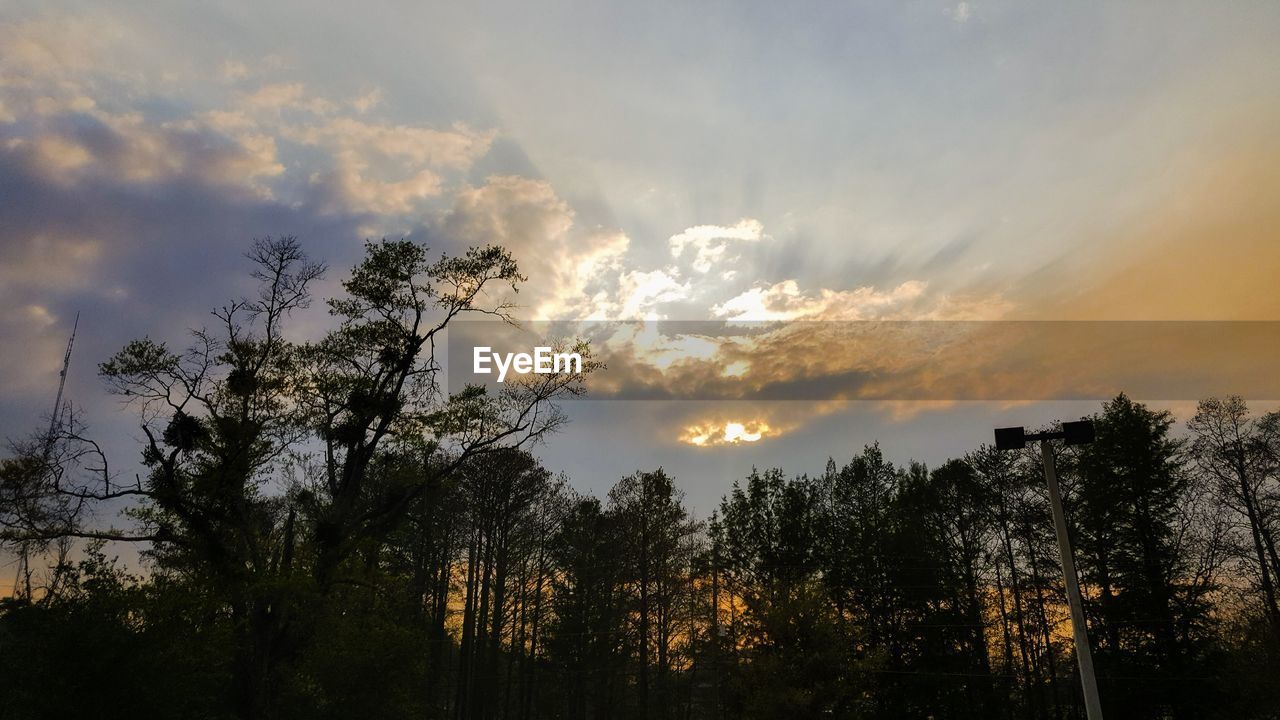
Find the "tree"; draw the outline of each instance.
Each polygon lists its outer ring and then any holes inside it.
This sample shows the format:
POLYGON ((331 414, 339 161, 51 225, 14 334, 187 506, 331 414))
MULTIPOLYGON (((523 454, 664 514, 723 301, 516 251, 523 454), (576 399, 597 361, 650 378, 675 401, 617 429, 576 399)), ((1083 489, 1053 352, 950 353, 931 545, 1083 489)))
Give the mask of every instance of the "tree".
POLYGON ((151 540, 150 552, 161 568, 192 578, 228 603, 239 647, 235 673, 241 715, 255 718, 269 711, 268 688, 279 660, 292 651, 285 636, 295 602, 279 594, 280 581, 292 573, 296 511, 286 498, 261 492, 271 476, 271 465, 305 434, 295 400, 299 354, 284 338, 283 324, 293 311, 309 305, 309 285, 325 271, 323 266, 309 262, 295 238, 257 240, 248 254, 261 288, 258 298, 238 300, 214 312, 220 331, 194 330, 195 344, 183 353, 171 352, 164 344, 147 339, 133 341, 98 368, 111 390, 139 408, 144 436, 143 460, 150 470, 146 482, 139 481, 132 489, 145 503, 132 512, 146 534, 118 538, 151 540))
POLYGON ((860 710, 863 687, 846 650, 858 639, 853 626, 843 620, 840 605, 833 605, 822 577, 819 534, 825 528, 818 490, 808 478, 786 479, 781 470, 753 471, 744 485, 737 483, 721 504, 714 540, 730 612, 726 644, 739 656, 725 689, 728 715, 742 717, 815 717, 830 713, 840 718, 860 710))
POLYGON ((581 393, 583 376, 595 367, 584 344, 576 349, 586 359, 580 372, 528 376, 528 381, 507 383, 496 397, 477 385, 444 398, 438 381, 437 340, 455 317, 480 313, 510 322, 511 302, 501 299, 495 284, 516 290, 521 277, 509 252, 497 247, 473 248, 464 255, 429 262, 426 247, 407 241, 367 243, 366 256, 343 284, 348 296, 330 301, 331 312, 342 320, 340 326, 319 342, 303 348, 305 382, 299 395, 323 447, 324 476, 307 494, 304 509, 314 529, 316 583, 329 588, 356 546, 385 535, 406 513, 414 500, 437 481, 433 474, 450 474, 475 455, 498 447, 529 445, 560 426, 564 419, 551 402, 561 395, 581 393), (379 484, 365 471, 385 442, 423 443, 424 452, 447 451, 450 460, 432 468, 432 473, 395 484, 379 484))
POLYGON ((511 660, 517 635, 517 617, 511 606, 521 601, 518 569, 524 560, 524 554, 536 549, 543 529, 541 514, 563 490, 529 453, 510 448, 477 456, 461 468, 461 482, 471 525, 465 591, 465 610, 462 618, 457 717, 490 719, 498 713, 500 700, 510 697, 510 689, 501 685, 503 641, 507 640, 511 649, 505 669, 507 678, 511 679, 511 660))
POLYGON ((930 492, 933 502, 922 510, 942 544, 943 568, 951 571, 948 582, 952 614, 960 630, 959 648, 968 658, 961 667, 976 680, 966 684, 966 702, 974 717, 990 717, 996 709, 990 656, 990 643, 987 633, 987 549, 992 541, 991 494, 971 465, 963 460, 952 460, 935 469, 930 476, 930 492))
POLYGON ((1072 511, 1078 530, 1082 572, 1087 582, 1098 588, 1102 602, 1093 608, 1095 634, 1109 639, 1097 655, 1107 705, 1131 717, 1201 716, 1214 701, 1211 695, 1198 694, 1187 678, 1199 675, 1203 640, 1210 634, 1207 594, 1214 589, 1214 575, 1198 574, 1193 551, 1183 534, 1180 519, 1194 499, 1192 478, 1181 462, 1183 443, 1169 436, 1174 420, 1167 411, 1154 411, 1122 394, 1105 404, 1102 413, 1094 417, 1098 440, 1081 448, 1076 463, 1079 475, 1072 511), (1129 682, 1120 677, 1142 676, 1147 682, 1129 682))
POLYGON ((682 496, 666 473, 659 469, 652 472, 639 472, 624 478, 611 489, 609 495, 609 512, 618 531, 623 572, 623 589, 629 602, 628 617, 638 683, 638 717, 668 718, 674 709, 672 676, 676 636, 683 621, 685 579, 690 571, 686 543, 696 529, 689 519, 682 496))
POLYGON ((147 477, 125 484, 113 481, 96 446, 75 433, 4 464, 0 487, 8 500, 0 518, 15 542, 72 537, 146 542, 157 575, 196 588, 200 596, 226 608, 234 641, 234 693, 240 718, 279 716, 281 693, 293 693, 291 705, 302 707, 313 692, 298 659, 321 639, 320 625, 347 617, 331 611, 348 588, 375 585, 382 571, 381 552, 423 497, 479 456, 535 442, 564 422, 553 400, 581 391, 582 376, 596 366, 588 359, 579 373, 534 376, 493 395, 476 386, 447 396, 437 381, 436 340, 455 317, 477 313, 510 321, 508 295, 522 278, 508 252, 491 246, 429 263, 427 248, 407 241, 367 243, 366 256, 344 283, 346 296, 329 301, 340 325, 318 342, 299 346, 287 340, 283 328, 292 313, 310 303, 309 287, 326 269, 308 260, 296 238, 256 240, 248 254, 261 292, 215 310, 216 328, 193 330, 194 344, 180 353, 151 338, 132 341, 98 368, 109 388, 139 412, 147 477), (137 501, 128 511, 136 527, 104 530, 82 527, 86 509, 95 504, 122 499, 137 501), (319 440, 320 462, 309 461, 308 442, 319 440))
POLYGON ((555 571, 551 578, 551 617, 546 639, 547 655, 559 680, 556 684, 560 716, 574 720, 599 717, 615 717, 621 713, 622 676, 626 660, 623 643, 625 614, 622 567, 617 561, 621 551, 621 539, 613 516, 605 512, 597 498, 580 497, 573 502, 551 542, 550 555, 555 571))
POLYGON ((1280 647, 1280 589, 1280 557, 1277 553, 1277 537, 1280 533, 1280 413, 1271 413, 1259 419, 1251 418, 1245 400, 1235 395, 1224 399, 1212 398, 1200 402, 1196 414, 1188 424, 1193 436, 1191 453, 1198 469, 1209 479, 1225 502, 1244 522, 1247 550, 1241 554, 1249 558, 1256 576, 1263 612, 1280 647))

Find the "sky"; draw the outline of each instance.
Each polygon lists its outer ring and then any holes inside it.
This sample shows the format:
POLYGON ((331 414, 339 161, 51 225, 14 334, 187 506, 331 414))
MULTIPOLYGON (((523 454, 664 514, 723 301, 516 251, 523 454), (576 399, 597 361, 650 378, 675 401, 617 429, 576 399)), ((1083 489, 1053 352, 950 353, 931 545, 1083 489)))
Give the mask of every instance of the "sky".
MULTIPOLYGON (((410 238, 452 254, 481 242, 511 248, 529 279, 519 297, 523 319, 783 321, 975 320, 1280 320, 1280 131, 1280 5, 1273 3, 772 2, 314 3, 0 2, 0 435, 20 438, 47 423, 68 333, 78 311, 81 319, 66 393, 123 473, 136 464, 136 418, 106 393, 94 367, 130 339, 147 335, 181 346, 186 329, 210 323, 209 310, 252 289, 243 253, 256 236, 292 234, 331 268, 316 295, 332 296, 368 238, 410 238)), ((878 440, 892 459, 937 462, 989 441, 992 426, 1040 424, 1097 410, 1098 402, 966 401, 917 399, 587 401, 567 405, 571 424, 535 452, 581 490, 602 493, 623 474, 663 465, 702 515, 755 465, 811 473, 878 440)), ((290 332, 298 340, 319 336, 329 321, 319 307, 294 319, 290 332)), ((1201 379, 1213 392, 1237 392, 1250 378, 1225 374, 1201 379)), ((765 371, 759 353, 736 372, 750 379, 765 371)), ((812 369, 818 378, 857 366, 849 360, 812 369)), ((1151 397, 1185 416, 1193 401, 1151 397)))

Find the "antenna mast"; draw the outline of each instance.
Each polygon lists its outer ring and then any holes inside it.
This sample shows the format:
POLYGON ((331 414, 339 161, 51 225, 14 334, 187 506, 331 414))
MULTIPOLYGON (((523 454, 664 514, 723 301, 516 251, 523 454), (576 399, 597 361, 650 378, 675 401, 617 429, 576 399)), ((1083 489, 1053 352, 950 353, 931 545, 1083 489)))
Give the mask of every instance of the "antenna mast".
POLYGON ((53 443, 60 425, 62 416, 62 400, 74 343, 78 326, 79 312, 77 312, 65 353, 63 365, 60 374, 59 384, 46 441, 46 448, 53 443))
MULTIPOLYGON (((48 431, 44 439, 42 460, 47 471, 50 457, 61 423, 63 411, 62 400, 76 333, 78 328, 79 312, 77 312, 65 353, 62 368, 60 372, 58 389, 48 431)), ((30 540, 20 542, 17 572, 11 591, 13 596, 30 600, 33 596, 30 540)))

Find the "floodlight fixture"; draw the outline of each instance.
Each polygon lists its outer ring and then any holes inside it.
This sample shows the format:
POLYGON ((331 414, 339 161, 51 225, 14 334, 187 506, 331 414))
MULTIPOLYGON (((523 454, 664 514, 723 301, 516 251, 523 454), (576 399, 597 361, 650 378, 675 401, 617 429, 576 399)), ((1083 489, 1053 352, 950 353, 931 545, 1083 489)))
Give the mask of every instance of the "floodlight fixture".
POLYGON ((1077 657, 1088 720, 1099 720, 1103 719, 1078 578, 1075 571, 1072 551, 1056 473, 1055 463, 1050 441, 1060 439, 1068 446, 1088 444, 1096 440, 1093 420, 1081 420, 1061 423, 1061 430, 1027 434, 1022 426, 995 429, 996 448, 1001 451, 1024 449, 1028 441, 1038 441, 1061 558, 1077 657))

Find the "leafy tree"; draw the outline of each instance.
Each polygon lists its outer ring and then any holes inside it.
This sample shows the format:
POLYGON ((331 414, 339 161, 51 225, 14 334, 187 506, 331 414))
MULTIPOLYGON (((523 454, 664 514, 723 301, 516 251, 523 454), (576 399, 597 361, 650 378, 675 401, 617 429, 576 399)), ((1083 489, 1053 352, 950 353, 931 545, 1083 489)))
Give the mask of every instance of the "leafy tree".
POLYGON ((682 493, 676 489, 670 477, 660 469, 653 472, 639 472, 624 478, 609 492, 609 512, 619 534, 624 593, 628 603, 629 636, 638 680, 638 717, 672 717, 674 706, 672 671, 676 664, 676 640, 688 608, 684 603, 686 579, 690 573, 687 539, 696 531, 683 504, 682 493))
POLYGON ((436 340, 454 318, 473 312, 509 320, 510 301, 502 299, 522 280, 508 252, 491 246, 430 262, 426 248, 407 241, 368 243, 365 258, 344 283, 346 296, 329 301, 340 325, 316 343, 299 346, 286 339, 285 324, 293 312, 309 306, 309 287, 326 269, 309 260, 294 237, 256 240, 248 255, 261 292, 215 310, 216 328, 193 331, 193 346, 178 352, 151 338, 132 341, 98 368, 109 388, 140 413, 146 477, 124 485, 113 480, 104 461, 77 474, 76 462, 100 453, 90 442, 71 435, 5 462, 0 485, 9 500, 0 516, 15 540, 36 541, 73 537, 146 542, 155 577, 192 588, 225 612, 233 641, 232 677, 238 717, 278 717, 286 694, 292 708, 331 705, 324 692, 314 692, 313 656, 329 619, 347 617, 335 609, 357 597, 366 609, 375 601, 350 590, 382 582, 381 550, 407 520, 417 501, 482 454, 537 441, 564 421, 551 403, 562 394, 581 392, 582 373, 534 376, 494 396, 477 387, 447 397, 437 381, 436 340), (93 504, 129 499, 134 528, 100 530, 84 527, 86 512, 93 504), (321 445, 318 463, 309 458, 313 439, 321 445))
POLYGON ((1198 566, 1181 520, 1194 499, 1192 477, 1180 461, 1184 443, 1169 436, 1174 420, 1168 412, 1154 411, 1121 395, 1105 404, 1102 413, 1094 417, 1098 440, 1081 448, 1077 462, 1079 476, 1072 513, 1078 528, 1082 573, 1101 598, 1091 611, 1095 634, 1106 639, 1097 656, 1105 702, 1128 717, 1202 716, 1217 699, 1202 692, 1192 679, 1207 670, 1202 664, 1205 642, 1212 632, 1207 596, 1215 587, 1215 573, 1198 566))
POLYGON ((744 487, 737 484, 721 505, 715 540, 731 613, 728 635, 730 647, 738 648, 739 662, 728 682, 726 704, 733 715, 744 717, 817 717, 828 714, 847 717, 862 706, 860 677, 854 675, 847 649, 854 643, 850 625, 842 621, 840 604, 832 605, 822 579, 818 540, 822 509, 816 485, 806 478, 787 480, 780 469, 760 473, 753 470, 744 487))

